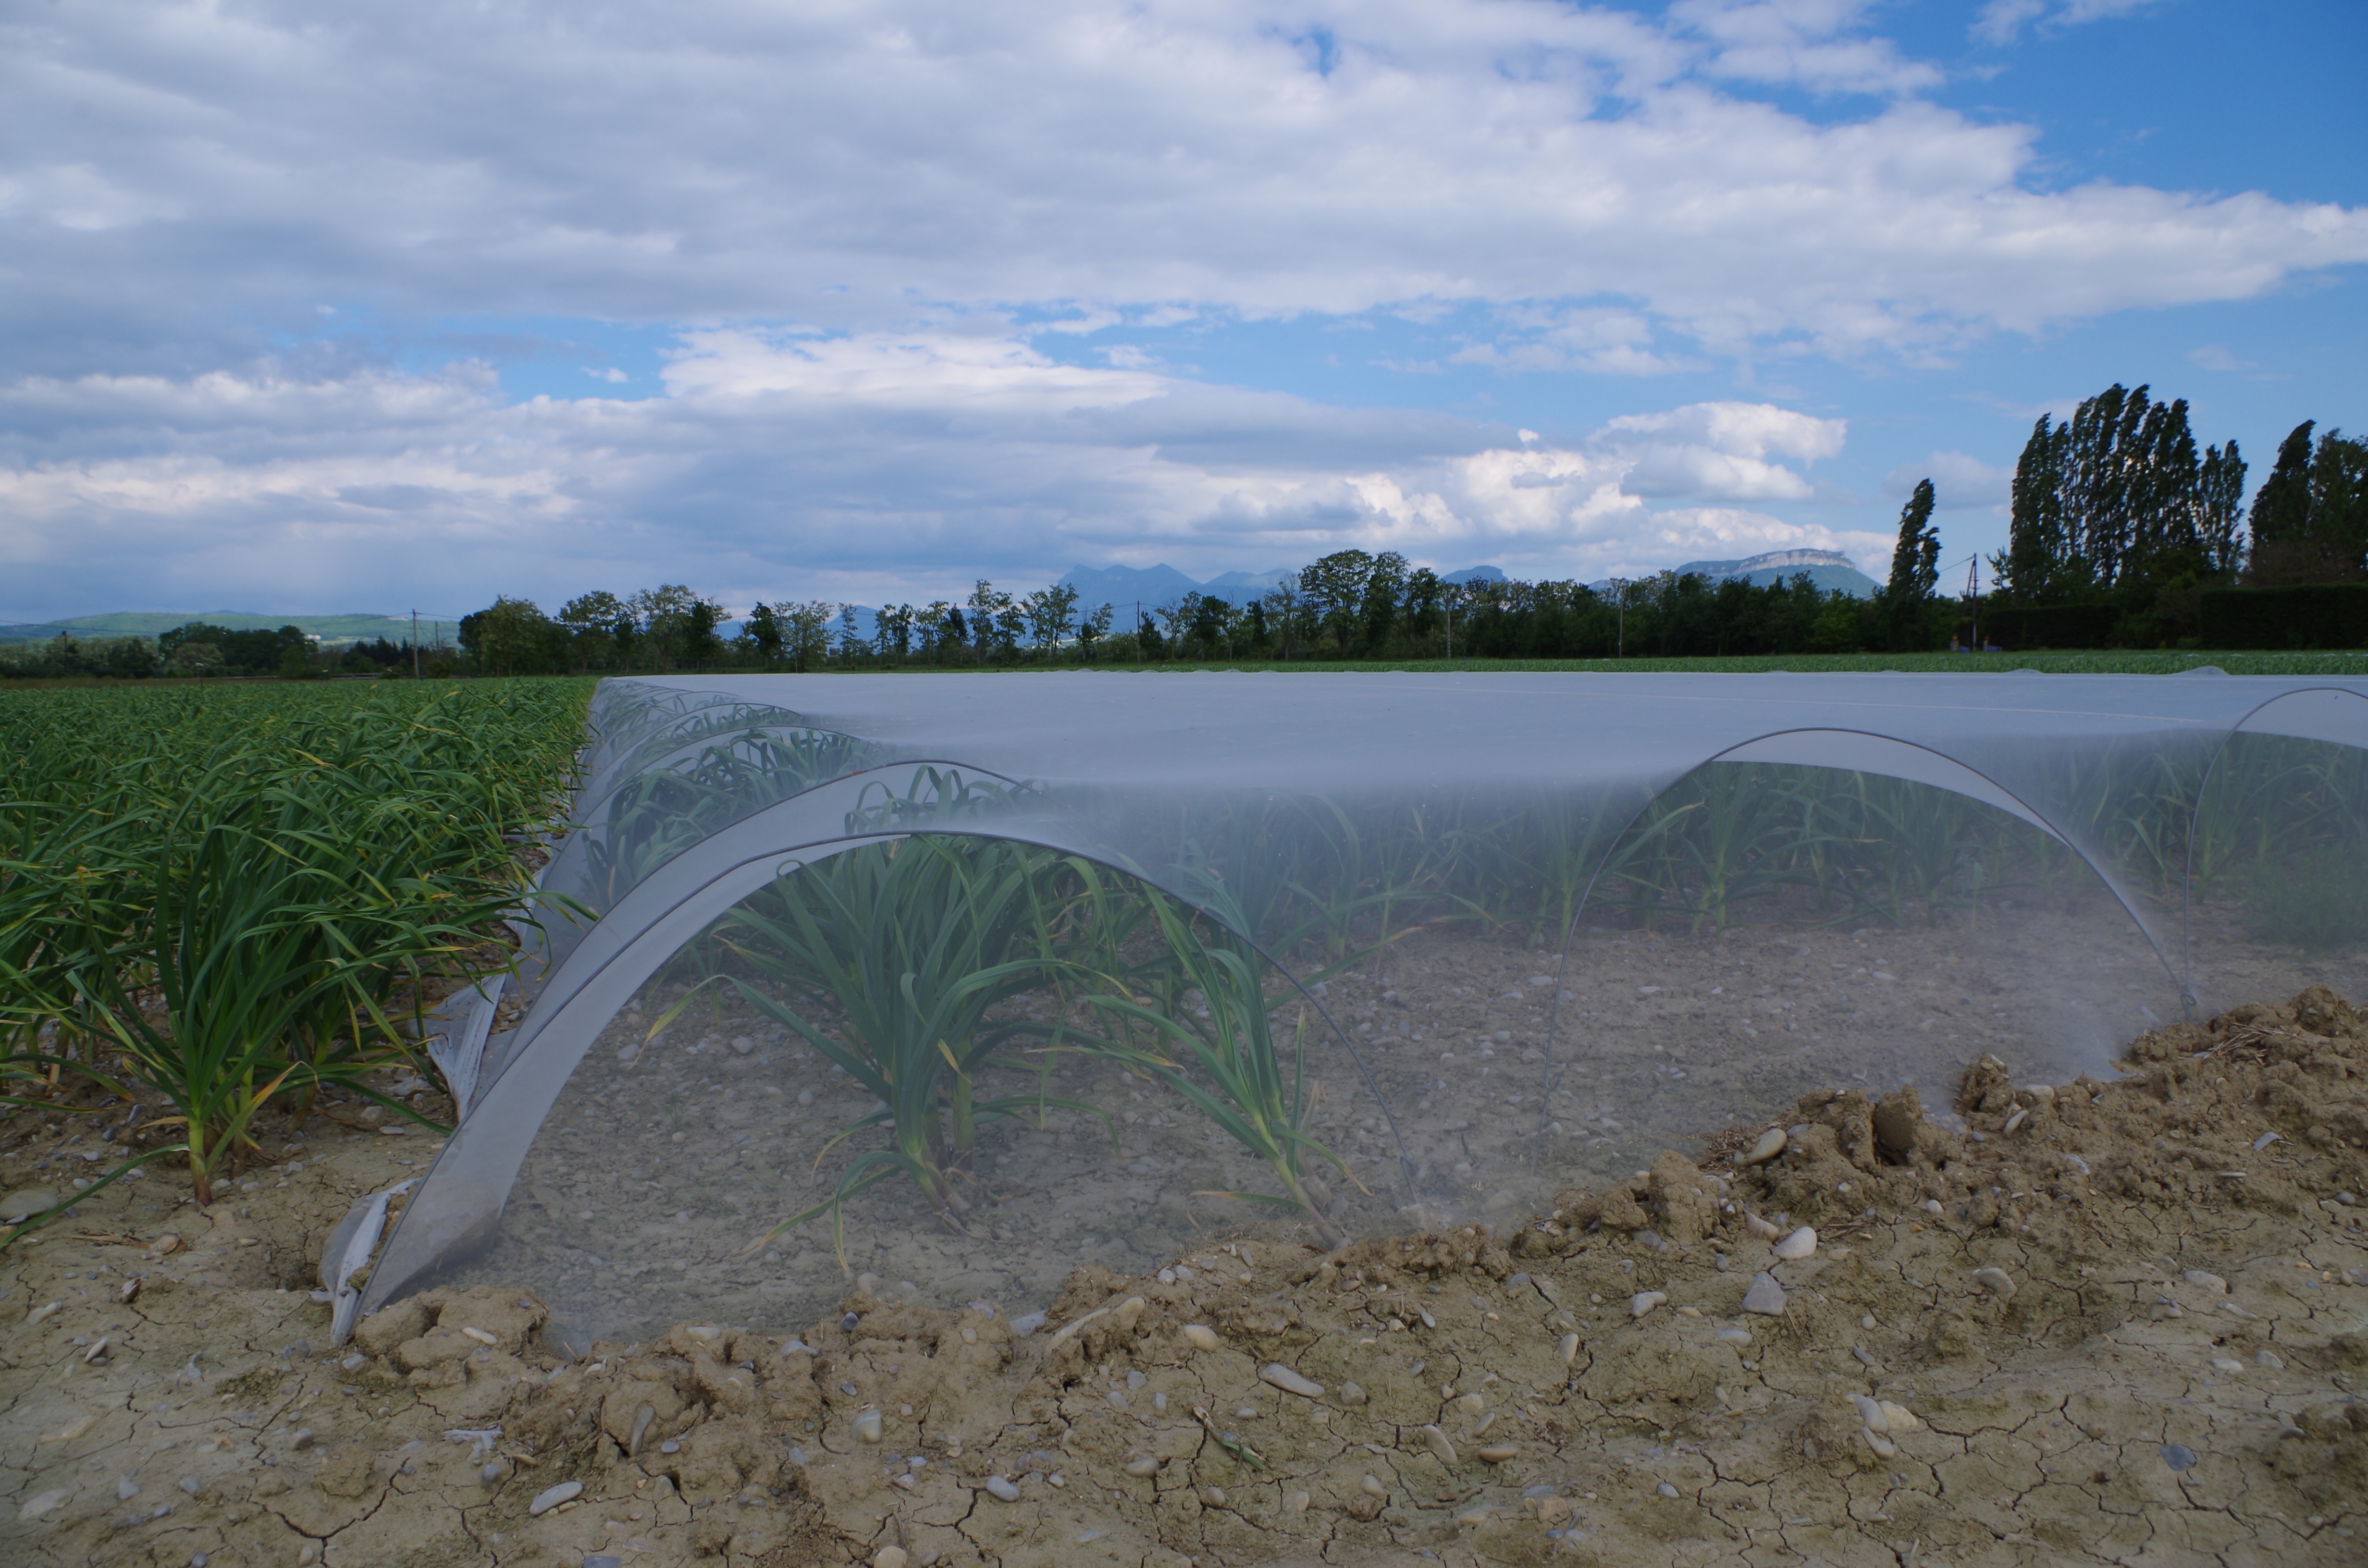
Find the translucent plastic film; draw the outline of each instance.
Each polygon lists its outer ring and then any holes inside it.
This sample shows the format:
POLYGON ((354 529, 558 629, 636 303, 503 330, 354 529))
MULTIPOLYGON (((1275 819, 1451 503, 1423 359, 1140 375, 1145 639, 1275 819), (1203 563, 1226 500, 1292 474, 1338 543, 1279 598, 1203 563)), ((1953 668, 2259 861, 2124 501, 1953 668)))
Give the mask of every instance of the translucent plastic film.
POLYGON ((868 1273, 884 1291, 1030 1311, 1081 1263, 1139 1271, 1213 1237, 1292 1244, 1543 1211, 1556 1196, 1821 1089, 1920 1087, 1930 1100, 1984 1051, 2038 1079, 2103 1074, 2133 1034, 2191 1011, 2359 967, 2368 905, 2356 909, 2368 699, 2347 687, 2223 678, 1081 676, 612 681, 601 688, 576 820, 545 881, 572 901, 519 1026, 487 1047, 488 1085, 394 1229, 367 1304, 456 1278, 530 1286, 584 1331, 614 1334, 683 1316, 795 1325, 868 1273))

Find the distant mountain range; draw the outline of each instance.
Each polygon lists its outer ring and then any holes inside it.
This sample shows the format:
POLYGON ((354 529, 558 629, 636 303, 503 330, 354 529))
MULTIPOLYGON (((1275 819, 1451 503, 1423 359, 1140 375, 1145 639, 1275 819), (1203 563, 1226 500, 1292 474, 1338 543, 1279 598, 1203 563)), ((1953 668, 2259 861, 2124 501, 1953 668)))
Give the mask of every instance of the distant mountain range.
MULTIPOLYGON (((1287 567, 1258 574, 1226 572, 1201 583, 1164 563, 1146 568, 1073 566, 1058 582, 1078 590, 1078 612, 1087 615, 1105 604, 1128 608, 1138 603, 1147 611, 1177 601, 1188 593, 1201 593, 1241 606, 1259 598, 1293 573, 1287 567)), ((1505 573, 1492 565, 1480 565, 1441 574, 1443 580, 1453 583, 1505 580, 1505 573)))
MULTIPOLYGON (((1825 592, 1841 591, 1856 597, 1873 597, 1882 586, 1858 568, 1846 555, 1837 551, 1808 549, 1795 549, 1766 552, 1739 560, 1690 562, 1670 569, 1674 575, 1697 574, 1713 582, 1738 577, 1760 587, 1798 575, 1806 575, 1816 587, 1825 592)), ((1609 579, 1588 585, 1598 592, 1609 591, 1612 585, 1609 579)))
MULTIPOLYGON (((0 625, 0 643, 44 642, 63 633, 80 639, 155 635, 192 621, 202 621, 233 630, 272 630, 292 623, 332 647, 383 636, 399 643, 410 635, 410 619, 366 613, 317 615, 241 612, 126 612, 84 616, 52 622, 0 625)), ((1228 572, 1201 582, 1163 563, 1145 568, 1073 566, 1058 582, 1078 590, 1078 613, 1088 614, 1106 603, 1130 610, 1138 602, 1147 611, 1172 604, 1188 593, 1204 593, 1243 606, 1263 596, 1291 573, 1282 567, 1260 574, 1228 572)), ((1869 598, 1880 591, 1880 585, 1838 551, 1801 549, 1768 552, 1738 560, 1690 562, 1672 569, 1677 574, 1698 574, 1713 581, 1738 576, 1759 586, 1804 574, 1819 588, 1869 598)), ((1440 574, 1451 583, 1506 581, 1506 573, 1494 565, 1478 565, 1440 574)), ((419 620, 423 642, 450 642, 458 631, 454 621, 419 620)), ((859 625, 865 636, 876 635, 873 608, 858 606, 859 625)), ((1611 588, 1608 580, 1589 585, 1600 592, 1611 588)))
MULTIPOLYGON (((274 630, 291 623, 331 646, 384 637, 398 643, 410 636, 410 618, 364 613, 324 615, 280 614, 226 611, 202 612, 113 612, 41 623, 0 625, 0 643, 47 642, 63 633, 83 640, 131 636, 152 637, 196 620, 234 631, 274 630)), ((450 641, 457 632, 454 621, 419 621, 423 642, 450 641)))

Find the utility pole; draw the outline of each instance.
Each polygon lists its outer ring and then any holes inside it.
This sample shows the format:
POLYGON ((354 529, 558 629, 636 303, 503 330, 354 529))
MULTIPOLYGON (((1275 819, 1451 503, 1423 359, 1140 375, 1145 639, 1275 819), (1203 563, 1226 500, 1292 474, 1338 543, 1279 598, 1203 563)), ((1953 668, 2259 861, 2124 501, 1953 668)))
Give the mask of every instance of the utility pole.
POLYGON ((418 622, 417 611, 415 608, 411 612, 411 642, 415 668, 414 672, 416 680, 421 678, 420 653, 417 630, 418 622))
POLYGON ((1983 650, 1978 631, 1978 597, 1979 594, 1978 576, 1980 559, 1977 551, 1972 559, 1969 569, 1969 610, 1971 652, 1977 653, 1983 650))

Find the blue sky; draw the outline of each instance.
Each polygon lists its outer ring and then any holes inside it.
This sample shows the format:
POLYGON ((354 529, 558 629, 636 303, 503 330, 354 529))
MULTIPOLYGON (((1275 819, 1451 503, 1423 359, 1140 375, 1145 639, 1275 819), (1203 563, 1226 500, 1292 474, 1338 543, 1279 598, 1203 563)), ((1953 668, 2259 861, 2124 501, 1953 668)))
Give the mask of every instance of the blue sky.
POLYGON ((1046 581, 1074 562, 1260 571, 1349 546, 1584 579, 1801 544, 1846 550, 1878 575, 1904 492, 1932 475, 1952 559, 2004 542, 2004 483, 2032 419, 2119 381, 2190 399, 2203 439, 2238 438, 2259 475, 2298 419, 2361 428, 2368 121, 2352 78, 2368 53, 2368 6, 2297 0, 1706 0, 1627 8, 1502 0, 961 5, 712 0, 605 8, 443 3, 333 19, 292 0, 176 5, 98 0, 0 21, 0 619, 124 608, 436 609, 682 580, 724 598, 895 600, 1046 581))

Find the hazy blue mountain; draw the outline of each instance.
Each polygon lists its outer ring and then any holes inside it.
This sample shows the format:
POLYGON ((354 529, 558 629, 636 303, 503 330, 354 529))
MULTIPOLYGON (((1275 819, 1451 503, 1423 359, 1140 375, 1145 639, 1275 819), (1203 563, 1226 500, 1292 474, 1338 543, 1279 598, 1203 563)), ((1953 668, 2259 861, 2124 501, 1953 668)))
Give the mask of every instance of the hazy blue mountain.
MULTIPOLYGON (((1079 589, 1078 613, 1087 614, 1105 602, 1120 607, 1119 624, 1122 627, 1138 601, 1146 612, 1176 601, 1188 592, 1201 592, 1241 606, 1256 600, 1292 574, 1294 568, 1279 567, 1263 573, 1226 572, 1201 583, 1162 563, 1149 568, 1074 566, 1059 582, 1079 589)), ((1505 573, 1494 565, 1478 565, 1441 575, 1447 582, 1505 581, 1505 573)))
MULTIPOLYGON (((1739 560, 1718 561, 1702 560, 1686 562, 1670 569, 1677 575, 1695 574, 1713 582, 1738 577, 1757 586, 1764 586, 1804 574, 1818 589, 1828 592, 1839 590, 1857 597, 1872 597, 1881 592, 1881 586, 1839 551, 1807 549, 1795 549, 1766 552, 1739 560)), ((1611 585, 1609 579, 1588 585, 1598 592, 1609 591, 1611 585)))
MULTIPOLYGON (((274 630, 290 623, 333 645, 383 636, 399 643, 410 636, 410 619, 366 613, 318 615, 219 611, 200 612, 141 612, 122 611, 73 618, 47 623, 0 625, 0 643, 47 642, 62 633, 84 640, 129 636, 152 637, 197 620, 233 631, 274 630)), ((431 622, 424 618, 420 623, 422 641, 434 641, 438 631, 448 641, 457 633, 454 621, 431 622)))
POLYGON ((1133 605, 1139 601, 1145 613, 1202 588, 1201 583, 1163 563, 1147 568, 1074 566, 1057 581, 1078 590, 1077 613, 1087 616, 1105 603, 1118 607, 1117 626, 1127 630, 1133 605))

